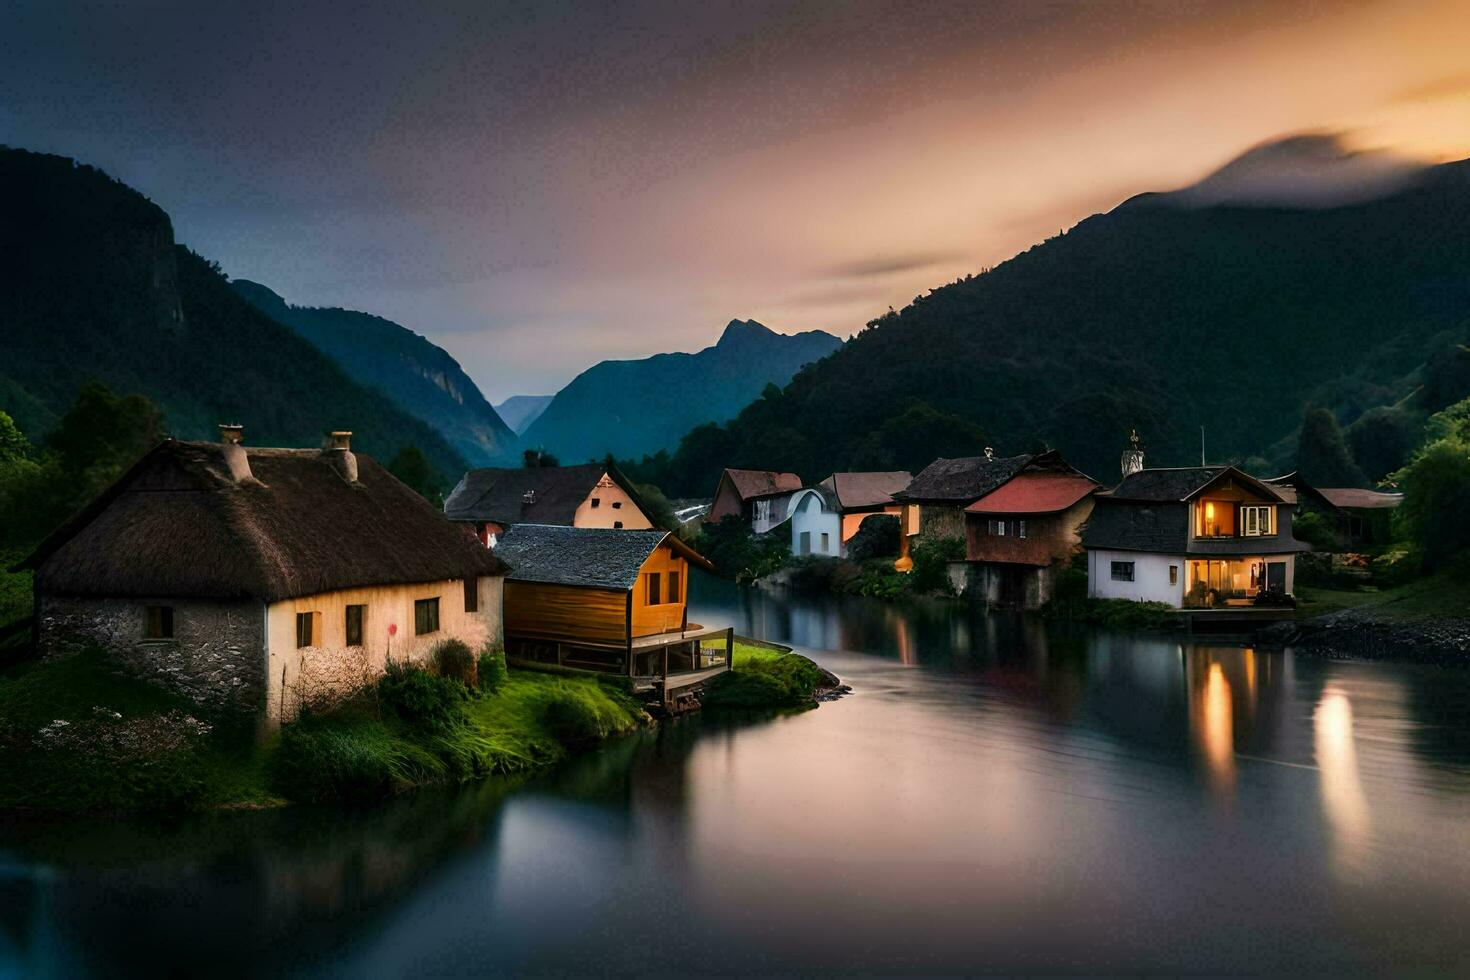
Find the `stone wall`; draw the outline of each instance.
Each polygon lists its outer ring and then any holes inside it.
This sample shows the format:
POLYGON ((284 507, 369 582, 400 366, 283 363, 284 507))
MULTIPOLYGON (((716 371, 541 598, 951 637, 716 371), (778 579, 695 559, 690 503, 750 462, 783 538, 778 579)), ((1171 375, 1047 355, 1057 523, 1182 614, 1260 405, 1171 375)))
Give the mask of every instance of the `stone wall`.
POLYGON ((963 507, 937 506, 926 505, 921 508, 920 519, 920 528, 917 539, 930 541, 949 538, 964 541, 966 537, 966 519, 963 507))
POLYGON ((203 705, 253 712, 263 707, 265 689, 264 632, 264 607, 258 602, 160 598, 132 599, 44 596, 38 598, 38 637, 41 656, 65 656, 89 646, 101 647, 127 672, 168 687, 203 705), (144 638, 145 608, 149 605, 168 605, 174 609, 174 638, 158 640, 144 638))

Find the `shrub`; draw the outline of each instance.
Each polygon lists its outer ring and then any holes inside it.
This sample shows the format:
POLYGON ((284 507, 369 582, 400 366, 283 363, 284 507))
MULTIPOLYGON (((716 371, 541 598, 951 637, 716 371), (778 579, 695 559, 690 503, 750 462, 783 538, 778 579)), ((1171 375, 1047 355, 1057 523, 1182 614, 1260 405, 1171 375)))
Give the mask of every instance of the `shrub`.
POLYGON ((715 677, 706 687, 703 704, 707 708, 748 710, 799 707, 813 703, 813 692, 827 682, 826 675, 812 660, 793 653, 765 653, 746 650, 737 660, 735 669, 715 677))
POLYGON ((376 799, 407 788, 443 778, 447 770, 443 761, 425 749, 393 733, 384 723, 366 716, 335 715, 324 719, 308 715, 283 729, 279 745, 271 760, 270 775, 273 786, 287 798, 305 801, 352 800, 376 799))
POLYGON ((441 734, 463 725, 468 720, 464 704, 469 694, 463 684, 455 679, 436 676, 418 665, 389 660, 384 676, 378 682, 379 702, 407 725, 426 733, 441 734))
POLYGON ((911 554, 914 565, 912 573, 914 591, 924 593, 931 592, 954 593, 948 575, 948 563, 965 557, 965 542, 958 538, 938 538, 934 539, 920 539, 914 542, 911 554))
POLYGON ((847 549, 848 557, 854 561, 897 556, 900 546, 900 522, 898 516, 887 514, 874 514, 861 521, 859 529, 848 542, 847 549))
POLYGON ((1404 491, 1403 503, 1395 511, 1394 520, 1401 535, 1420 555, 1425 568, 1432 571, 1445 566, 1460 552, 1470 550, 1470 513, 1462 504, 1470 487, 1470 444, 1451 437, 1432 443, 1409 465, 1394 475, 1404 491))
POLYGON ((548 693, 542 707, 543 723, 562 744, 574 745, 606 737, 620 729, 618 719, 608 717, 588 693, 577 687, 562 683, 548 693))
POLYGON ((487 644, 480 652, 477 665, 477 682, 482 693, 492 693, 499 689, 508 677, 504 651, 487 644))
POLYGON ((1318 511, 1308 511, 1295 518, 1292 523, 1292 534, 1296 539, 1311 545, 1315 549, 1321 551, 1339 551, 1340 544, 1336 530, 1331 521, 1318 511))
POLYGON ((441 677, 457 680, 470 688, 475 687, 477 678, 477 661, 475 656, 467 645, 458 639, 446 639, 434 647, 430 655, 430 660, 436 673, 441 677))
POLYGON ((768 674, 748 671, 735 671, 719 675, 707 684, 702 699, 703 707, 708 710, 738 710, 751 711, 786 706, 788 694, 782 680, 768 674))

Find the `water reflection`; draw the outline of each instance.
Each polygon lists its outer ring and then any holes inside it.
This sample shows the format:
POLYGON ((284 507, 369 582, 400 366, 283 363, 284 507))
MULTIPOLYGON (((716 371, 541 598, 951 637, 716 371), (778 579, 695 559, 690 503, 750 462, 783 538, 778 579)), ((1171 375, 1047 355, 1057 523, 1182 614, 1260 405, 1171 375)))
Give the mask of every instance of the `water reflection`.
POLYGON ((1323 807, 1333 834, 1333 851, 1335 863, 1340 872, 1349 873, 1360 871, 1366 852, 1369 818, 1367 802, 1361 782, 1353 729, 1353 712, 1351 700, 1335 685, 1328 685, 1314 712, 1315 754, 1321 773, 1321 792, 1323 807))

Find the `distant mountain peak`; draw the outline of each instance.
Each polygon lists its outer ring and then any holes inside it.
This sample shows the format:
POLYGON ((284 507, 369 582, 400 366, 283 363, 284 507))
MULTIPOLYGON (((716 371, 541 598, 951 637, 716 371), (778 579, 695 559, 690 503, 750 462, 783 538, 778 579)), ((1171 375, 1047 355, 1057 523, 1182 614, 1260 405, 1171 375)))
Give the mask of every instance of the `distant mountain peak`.
POLYGON ((716 346, 723 346, 749 339, 778 336, 774 331, 755 320, 748 320, 732 319, 725 328, 716 346))

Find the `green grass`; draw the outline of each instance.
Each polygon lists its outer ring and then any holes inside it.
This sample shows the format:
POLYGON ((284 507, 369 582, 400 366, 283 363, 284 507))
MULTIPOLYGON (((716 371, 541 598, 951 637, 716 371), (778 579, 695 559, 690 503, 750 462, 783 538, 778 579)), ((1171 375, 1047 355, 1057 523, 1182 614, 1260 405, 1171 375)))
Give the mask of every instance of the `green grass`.
POLYGON ((717 676, 708 684, 703 704, 707 711, 753 711, 797 708, 814 705, 813 692, 826 683, 826 677, 812 660, 794 653, 746 643, 735 643, 731 671, 717 676))
POLYGON ((1299 603, 1297 613, 1299 618, 1311 618, 1348 609, 1358 609, 1382 621, 1411 623, 1441 619, 1470 617, 1470 579, 1445 572, 1380 591, 1354 590, 1301 586, 1296 590, 1299 603))

